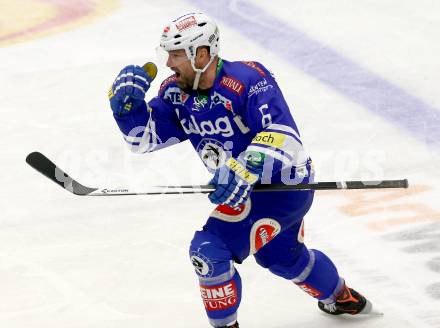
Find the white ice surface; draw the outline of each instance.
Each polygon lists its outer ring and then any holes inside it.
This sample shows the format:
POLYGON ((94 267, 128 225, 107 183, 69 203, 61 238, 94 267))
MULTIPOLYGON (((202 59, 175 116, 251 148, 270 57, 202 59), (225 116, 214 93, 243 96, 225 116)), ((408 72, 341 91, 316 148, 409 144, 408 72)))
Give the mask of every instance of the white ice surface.
MULTIPOLYGON (((187 250, 194 231, 202 226, 213 207, 204 195, 184 196, 89 198, 70 195, 28 167, 23 160, 28 152, 40 150, 80 181, 93 186, 137 186, 158 184, 205 183, 209 177, 188 143, 145 156, 131 155, 125 146, 108 107, 107 90, 115 75, 123 65, 154 60, 154 50, 163 27, 170 19, 193 8, 184 1, 128 0, 114 14, 71 31, 27 42, 0 48, 1 159, 0 194, 0 328, 50 328, 208 327, 200 299, 197 280, 187 256, 187 250)), ((314 300, 291 284, 258 267, 251 257, 239 268, 243 281, 244 293, 239 315, 241 326, 254 328, 327 327, 440 327, 440 257, 439 150, 429 149, 407 132, 376 116, 300 71, 296 70, 221 22, 222 56, 227 59, 256 59, 274 71, 288 101, 292 106, 306 146, 315 162, 318 180, 409 178, 412 188, 407 191, 330 192, 318 193, 306 221, 306 242, 309 247, 321 249, 332 258, 349 284, 368 296, 386 315, 379 318, 329 318, 318 311, 314 300)), ((440 46, 440 5, 434 0, 404 1, 393 0, 356 2, 347 0, 269 1, 255 0, 257 4, 276 16, 435 107, 440 109, 440 46)), ((166 69, 161 69, 158 80, 169 75, 166 69)), ((152 88, 151 95, 157 91, 157 81, 152 88)))

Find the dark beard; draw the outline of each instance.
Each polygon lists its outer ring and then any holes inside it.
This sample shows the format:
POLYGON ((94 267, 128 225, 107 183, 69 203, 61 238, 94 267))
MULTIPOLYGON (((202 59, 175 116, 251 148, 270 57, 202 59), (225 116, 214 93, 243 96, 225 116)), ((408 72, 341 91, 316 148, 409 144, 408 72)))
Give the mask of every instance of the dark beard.
POLYGON ((177 82, 177 85, 183 90, 192 90, 193 86, 193 82, 194 84, 193 80, 191 84, 190 85, 189 81, 181 81, 177 82))

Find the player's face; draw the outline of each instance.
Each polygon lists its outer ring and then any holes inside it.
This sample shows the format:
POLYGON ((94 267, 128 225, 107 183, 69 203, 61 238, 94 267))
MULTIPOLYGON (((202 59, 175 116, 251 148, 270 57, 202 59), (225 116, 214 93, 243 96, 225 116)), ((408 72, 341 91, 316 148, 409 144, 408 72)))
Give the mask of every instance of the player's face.
POLYGON ((167 66, 173 71, 174 71, 177 79, 177 84, 182 88, 192 88, 194 81, 195 77, 195 73, 191 65, 190 61, 187 57, 185 50, 181 49, 182 50, 177 50, 169 51, 168 54, 167 66))

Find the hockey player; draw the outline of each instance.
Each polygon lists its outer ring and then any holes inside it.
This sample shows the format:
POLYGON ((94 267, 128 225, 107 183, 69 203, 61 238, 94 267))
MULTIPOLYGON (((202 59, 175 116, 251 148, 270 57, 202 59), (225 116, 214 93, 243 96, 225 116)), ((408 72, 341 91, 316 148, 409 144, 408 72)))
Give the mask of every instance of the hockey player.
POLYGON ((242 293, 241 278, 233 263, 240 263, 253 254, 257 263, 274 274, 289 280, 316 299, 321 310, 333 315, 369 313, 372 304, 356 291, 347 287, 331 260, 321 251, 307 248, 304 243, 303 219, 313 202, 313 191, 271 192, 252 193, 254 185, 265 183, 310 183, 313 178, 312 162, 305 153, 298 129, 274 77, 264 66, 256 62, 230 62, 219 57, 219 31, 215 22, 202 13, 191 13, 177 18, 164 28, 159 47, 167 54, 167 66, 175 73, 163 81, 158 95, 146 103, 144 97, 155 74, 153 64, 143 68, 132 65, 125 67, 116 78, 110 91, 110 104, 115 119, 126 141, 134 152, 142 153, 151 152, 188 139, 206 166, 214 175, 210 183, 216 187, 208 199, 216 205, 202 230, 196 232, 189 248, 189 256, 199 280, 202 299, 211 325, 215 327, 238 327, 237 315, 242 293))

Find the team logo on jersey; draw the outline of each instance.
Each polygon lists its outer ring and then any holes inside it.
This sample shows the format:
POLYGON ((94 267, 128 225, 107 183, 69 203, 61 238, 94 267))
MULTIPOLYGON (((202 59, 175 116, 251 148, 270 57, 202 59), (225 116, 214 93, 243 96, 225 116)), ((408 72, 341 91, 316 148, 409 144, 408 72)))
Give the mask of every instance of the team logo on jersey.
POLYGON ((241 95, 243 92, 245 88, 242 82, 232 77, 228 76, 223 76, 220 82, 220 85, 224 87, 237 94, 237 95, 241 95))
POLYGON ((199 155, 203 162, 210 172, 215 172, 219 168, 224 165, 226 161, 229 157, 225 150, 225 146, 220 142, 214 139, 204 138, 200 142, 196 148, 199 155))
POLYGON ((252 61, 242 61, 242 63, 256 70, 261 76, 265 77, 266 75, 266 74, 262 68, 258 66, 258 64, 252 61))
POLYGON ((220 285, 210 286, 200 285, 201 296, 205 307, 207 311, 225 310, 234 306, 238 303, 238 290, 235 281, 232 280, 220 285))
POLYGON ((190 253, 190 259, 194 267, 197 274, 202 277, 212 277, 213 271, 213 265, 208 258, 204 256, 204 255, 194 251, 190 253))
POLYGON ((178 107, 175 110, 180 122, 183 129, 186 134, 198 134, 202 136, 209 135, 215 135, 219 134, 225 137, 230 137, 234 135, 234 131, 230 120, 228 116, 219 117, 213 121, 209 120, 197 122, 196 118, 191 114, 189 119, 180 117, 180 112, 178 107))
POLYGON ((214 93, 211 97, 211 103, 210 108, 211 108, 217 105, 222 104, 227 110, 232 111, 233 111, 232 101, 228 99, 217 92, 215 90, 214 93))
POLYGON ((251 201, 249 197, 246 202, 242 204, 237 207, 233 207, 226 205, 219 205, 211 212, 210 216, 226 222, 238 222, 242 221, 247 218, 250 212, 251 208, 251 201))
POLYGON ((196 97, 198 96, 194 97, 194 100, 192 108, 193 111, 201 111, 199 110, 205 107, 205 106, 208 102, 208 98, 206 97, 196 97))
POLYGON ((254 223, 251 230, 250 239, 251 242, 250 245, 251 254, 255 254, 264 246, 272 240, 279 234, 281 230, 281 226, 276 220, 268 218, 263 218, 254 223))
POLYGON ((185 103, 189 97, 189 95, 177 87, 171 87, 166 90, 163 98, 166 99, 170 100, 174 105, 181 105, 185 103))
POLYGON ((248 96, 249 98, 255 95, 266 92, 274 87, 270 83, 269 85, 266 79, 265 78, 261 80, 256 84, 250 87, 250 89, 248 93, 248 96))

